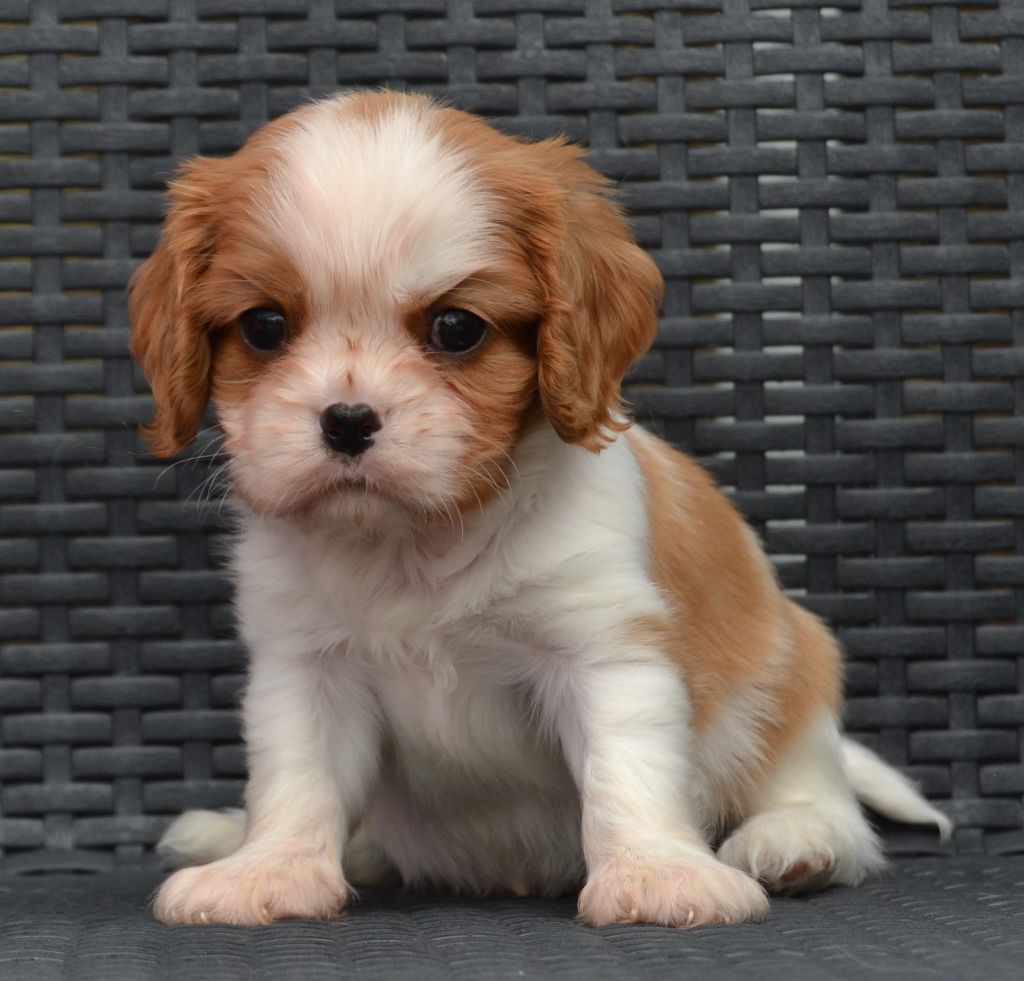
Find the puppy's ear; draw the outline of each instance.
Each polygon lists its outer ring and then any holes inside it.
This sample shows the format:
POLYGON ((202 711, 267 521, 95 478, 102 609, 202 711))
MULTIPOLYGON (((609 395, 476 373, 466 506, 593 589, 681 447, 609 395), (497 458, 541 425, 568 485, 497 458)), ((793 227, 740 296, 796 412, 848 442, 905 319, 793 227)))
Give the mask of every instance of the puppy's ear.
POLYGON ((663 293, 663 278, 652 259, 636 244, 616 203, 611 199, 606 180, 582 161, 580 149, 554 141, 542 145, 550 158, 549 172, 567 192, 556 205, 558 214, 551 214, 551 203, 538 225, 546 239, 536 251, 544 256, 547 305, 538 333, 539 387, 542 404, 549 421, 564 440, 598 451, 628 426, 621 414, 621 381, 631 365, 653 342, 657 328, 657 313, 663 293))
POLYGON ((194 292, 212 256, 216 233, 217 199, 223 188, 223 161, 199 157, 185 163, 169 186, 170 207, 156 251, 135 271, 129 284, 129 312, 132 328, 132 354, 140 363, 150 383, 156 407, 155 421, 141 431, 153 454, 171 457, 191 442, 199 430, 209 397, 212 354, 210 335, 195 312, 194 292))

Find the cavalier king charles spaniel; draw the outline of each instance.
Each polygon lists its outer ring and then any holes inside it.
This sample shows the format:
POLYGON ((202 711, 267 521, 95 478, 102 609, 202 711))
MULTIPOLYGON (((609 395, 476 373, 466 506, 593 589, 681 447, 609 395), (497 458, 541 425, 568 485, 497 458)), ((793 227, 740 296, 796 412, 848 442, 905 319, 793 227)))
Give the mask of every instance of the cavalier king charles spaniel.
POLYGON ((585 924, 640 922, 686 927, 754 921, 767 915, 768 895, 858 883, 884 860, 857 798, 896 820, 951 826, 896 770, 840 735, 841 654, 828 628, 785 596, 756 537, 699 465, 627 419, 619 391, 625 372, 654 340, 663 279, 634 240, 607 184, 564 139, 525 143, 427 97, 383 91, 344 94, 300 108, 262 128, 233 157, 187 161, 170 186, 170 207, 158 246, 131 281, 133 349, 151 384, 157 413, 144 435, 156 455, 175 455, 194 439, 211 400, 221 425, 240 525, 233 560, 239 629, 251 657, 243 711, 249 773, 244 811, 188 812, 168 829, 159 851, 181 867, 159 888, 154 915, 165 923, 263 924, 281 918, 333 918, 363 884, 396 883, 476 894, 556 895, 581 888, 578 911, 585 924))

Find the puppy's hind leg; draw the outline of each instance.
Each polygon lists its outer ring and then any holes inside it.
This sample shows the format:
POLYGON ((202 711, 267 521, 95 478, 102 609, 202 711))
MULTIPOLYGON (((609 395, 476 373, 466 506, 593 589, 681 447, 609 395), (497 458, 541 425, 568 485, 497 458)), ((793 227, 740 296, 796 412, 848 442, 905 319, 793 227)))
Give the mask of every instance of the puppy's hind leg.
POLYGON ((832 884, 855 885, 885 864, 879 842, 863 814, 851 788, 842 761, 839 731, 832 713, 823 708, 789 744, 772 767, 761 775, 751 797, 751 806, 743 823, 727 838, 718 851, 719 860, 751 874, 774 893, 791 894, 823 888, 832 884))
POLYGON ((401 877, 398 871, 374 836, 368 823, 365 818, 358 826, 348 842, 344 851, 344 863, 349 884, 357 887, 376 886, 396 886, 401 884, 401 877))

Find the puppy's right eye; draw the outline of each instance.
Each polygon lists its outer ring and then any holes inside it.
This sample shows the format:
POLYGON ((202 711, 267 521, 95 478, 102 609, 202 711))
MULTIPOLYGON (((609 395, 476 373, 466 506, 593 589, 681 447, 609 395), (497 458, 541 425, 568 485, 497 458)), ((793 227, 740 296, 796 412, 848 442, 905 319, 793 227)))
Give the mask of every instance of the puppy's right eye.
POLYGON ((287 323, 284 316, 280 311, 270 308, 256 308, 247 311, 241 315, 239 322, 241 335, 246 344, 252 349, 260 353, 272 353, 283 347, 287 334, 287 323))

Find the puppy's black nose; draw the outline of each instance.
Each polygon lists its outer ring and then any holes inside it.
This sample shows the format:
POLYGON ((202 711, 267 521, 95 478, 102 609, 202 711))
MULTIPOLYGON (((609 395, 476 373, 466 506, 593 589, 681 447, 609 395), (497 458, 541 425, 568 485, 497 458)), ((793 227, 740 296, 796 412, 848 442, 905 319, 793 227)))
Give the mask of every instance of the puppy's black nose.
POLYGON ((373 444, 372 434, 381 429, 381 422, 372 408, 365 404, 350 405, 343 403, 336 403, 325 409, 319 418, 324 440, 331 450, 354 457, 360 455, 373 444))

